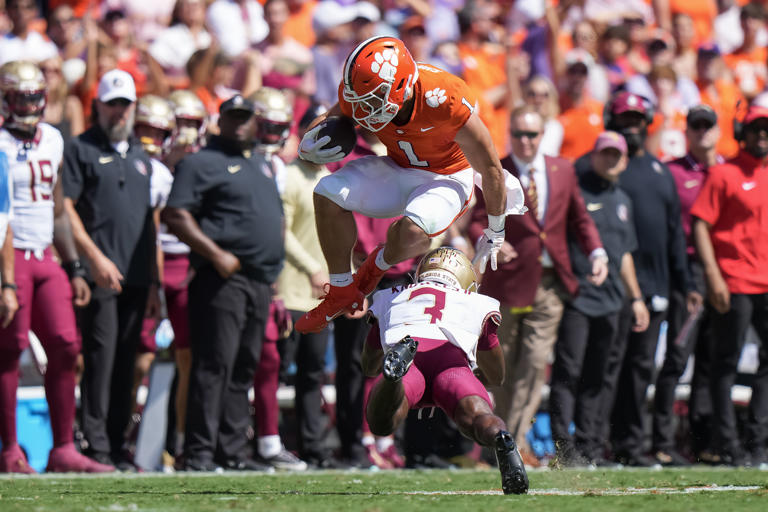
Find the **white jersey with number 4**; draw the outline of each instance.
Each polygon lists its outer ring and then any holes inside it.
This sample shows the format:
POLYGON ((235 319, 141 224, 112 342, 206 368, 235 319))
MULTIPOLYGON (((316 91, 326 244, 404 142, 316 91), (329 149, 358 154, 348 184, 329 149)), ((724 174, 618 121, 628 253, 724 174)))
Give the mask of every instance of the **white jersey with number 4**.
POLYGON ((63 140, 59 130, 46 123, 39 123, 34 140, 25 142, 18 139, 5 129, 0 129, 0 151, 6 153, 13 184, 13 217, 10 223, 13 230, 13 246, 17 249, 41 251, 48 247, 53 240, 54 214, 53 191, 56 183, 63 154, 63 140))
POLYGON ((407 335, 412 337, 447 340, 464 351, 470 362, 474 364, 478 338, 482 333, 485 322, 493 316, 498 323, 500 318, 499 303, 496 299, 480 294, 429 282, 423 282, 380 290, 375 293, 370 311, 377 318, 382 345, 385 350, 390 346, 395 344, 407 335))

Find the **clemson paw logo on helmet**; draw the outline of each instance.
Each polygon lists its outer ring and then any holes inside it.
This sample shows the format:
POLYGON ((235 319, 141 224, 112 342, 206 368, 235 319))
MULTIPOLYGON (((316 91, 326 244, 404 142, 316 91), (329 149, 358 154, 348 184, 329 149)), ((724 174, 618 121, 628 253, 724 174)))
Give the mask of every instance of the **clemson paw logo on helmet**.
POLYGON ((447 98, 445 95, 445 89, 436 88, 425 93, 426 102, 428 106, 435 108, 445 102, 447 98))
POLYGON ((372 72, 377 73, 380 79, 390 82, 394 81, 394 80, 398 64, 398 58, 396 52, 391 49, 386 49, 381 52, 375 53, 374 60, 371 64, 371 68, 372 72))

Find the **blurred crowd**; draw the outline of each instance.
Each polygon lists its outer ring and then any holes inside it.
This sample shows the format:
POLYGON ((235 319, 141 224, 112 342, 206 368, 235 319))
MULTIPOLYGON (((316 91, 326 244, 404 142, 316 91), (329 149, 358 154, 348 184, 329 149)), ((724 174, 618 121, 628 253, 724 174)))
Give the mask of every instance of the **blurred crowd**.
MULTIPOLYGON (((297 159, 297 146, 313 119, 336 103, 345 58, 358 43, 379 34, 399 37, 417 60, 461 76, 478 97, 479 113, 506 168, 546 174, 549 185, 532 192, 523 180, 536 227, 509 234, 499 269, 480 290, 500 300, 508 332, 499 331, 507 362, 508 385, 493 392, 527 465, 597 465, 768 464, 768 370, 767 327, 768 267, 756 264, 743 271, 760 284, 740 288, 731 270, 713 274, 722 257, 716 235, 714 254, 699 254, 717 218, 695 197, 704 185, 707 169, 733 158, 756 173, 767 171, 744 156, 768 151, 768 2, 739 0, 262 0, 105 0, 0 0, 0 110, 13 152, 7 165, 25 161, 41 125, 57 130, 48 148, 62 169, 40 169, 53 221, 40 248, 19 242, 19 213, 11 219, 16 264, 39 259, 52 243, 75 295, 78 334, 40 336, 46 351, 63 342, 81 349, 77 372, 49 364, 46 387, 56 433, 49 471, 131 470, 136 388, 152 367, 158 322, 168 318, 174 330, 175 396, 164 464, 185 470, 253 470, 362 467, 440 467, 483 464, 483 455, 467 446, 445 418, 409 417, 403 436, 379 438, 370 433, 362 411, 372 383, 360 371, 360 355, 369 327, 362 314, 342 316, 320 334, 298 334, 291 325, 321 299, 329 275, 316 237, 311 192, 318 180, 342 164, 316 165, 297 159), (761 335, 760 365, 751 406, 740 434, 729 397, 748 324, 761 335), (51 392, 63 380, 81 385, 80 450, 94 463, 72 455, 73 402, 56 413, 51 392), (547 381, 555 452, 537 454, 527 441, 547 381), (675 415, 675 386, 694 352, 696 364, 687 417, 675 415), (596 230, 611 264, 604 288, 588 280, 590 250, 600 246, 589 229, 596 230), (280 381, 295 385, 295 417, 280 418, 276 395, 280 381), (653 366, 661 325, 668 324, 665 365, 658 373, 653 366), (555 206, 560 179, 578 184, 562 213, 555 206), (229 189, 205 170, 221 164, 241 182, 229 189), (651 431, 645 392, 655 382, 656 392, 651 431), (335 375, 325 374, 330 342, 335 347, 335 375), (80 255, 66 255, 58 242, 68 236, 80 255), (335 406, 326 404, 321 388, 335 384, 335 406), (535 279, 530 288, 501 283, 535 279), (561 254, 545 239, 565 240, 561 254), (86 281, 91 292, 85 297, 75 279, 86 281), (558 229, 546 224, 562 215, 558 229), (242 406, 253 387, 252 404, 242 406)), ((16 318, 0 337, 0 472, 32 472, 16 442, 14 409, 19 357, 30 322, 16 318)), ((2 267, 5 314, 18 293, 18 311, 39 322, 37 296, 51 301, 34 278, 24 285, 8 280, 2 267)), ((479 209, 456 222, 435 244, 451 245, 472 256, 484 216, 479 209)), ((356 266, 385 238, 389 220, 357 217, 356 266)), ((357 147, 344 161, 386 151, 373 134, 359 129, 357 147)), ((766 224, 754 223, 729 260, 743 260, 739 249, 766 240, 766 224)), ((380 287, 406 283, 417 259, 393 266, 380 287)), ((746 208, 761 213, 768 205, 764 195, 746 208)))

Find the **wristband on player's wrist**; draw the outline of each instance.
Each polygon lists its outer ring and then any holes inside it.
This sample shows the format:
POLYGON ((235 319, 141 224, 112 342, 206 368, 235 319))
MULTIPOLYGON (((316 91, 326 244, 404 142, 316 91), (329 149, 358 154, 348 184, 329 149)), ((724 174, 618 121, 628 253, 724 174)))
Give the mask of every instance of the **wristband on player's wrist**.
POLYGON ((505 227, 505 215, 488 215, 488 226, 492 231, 497 232, 503 231, 505 227))
POLYGON ((70 280, 76 277, 86 278, 87 274, 86 270, 82 264, 81 260, 77 259, 62 263, 62 266, 70 280))

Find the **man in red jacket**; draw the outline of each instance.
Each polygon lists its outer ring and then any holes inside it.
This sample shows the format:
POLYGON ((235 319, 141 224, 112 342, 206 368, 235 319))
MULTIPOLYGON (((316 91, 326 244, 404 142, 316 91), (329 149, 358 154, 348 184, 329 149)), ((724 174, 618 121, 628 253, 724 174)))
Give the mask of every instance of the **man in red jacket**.
POLYGON ((768 215, 768 109, 752 105, 747 112, 740 137, 744 142, 737 156, 728 162, 710 167, 708 177, 691 209, 694 237, 706 280, 713 332, 712 377, 714 432, 722 464, 733 466, 751 465, 757 467, 768 463, 768 349, 768 241, 765 228, 768 215), (759 366, 751 385, 752 389, 748 418, 744 429, 746 454, 739 435, 731 391, 736 379, 738 362, 746 339, 746 331, 751 324, 754 328, 762 344, 758 352, 759 366))
MULTIPOLYGON (((501 249, 498 269, 483 280, 483 293, 501 301, 502 323, 499 336, 505 354, 507 378, 502 387, 494 390, 498 415, 505 420, 519 447, 526 463, 536 466, 538 461, 530 453, 525 437, 540 403, 541 391, 546 379, 546 366, 557 336, 557 331, 563 310, 563 299, 577 292, 578 282, 572 271, 568 253, 568 234, 575 236, 592 263, 590 281, 599 286, 607 276, 607 256, 594 223, 587 212, 572 165, 564 159, 545 157, 537 151, 543 131, 543 118, 533 107, 525 106, 513 111, 511 125, 511 154, 502 161, 502 166, 519 179, 525 191, 527 212, 523 217, 507 218, 505 241, 501 249)), ((483 197, 478 193, 478 204, 473 213, 470 233, 477 240, 482 234, 486 215, 483 197)))

